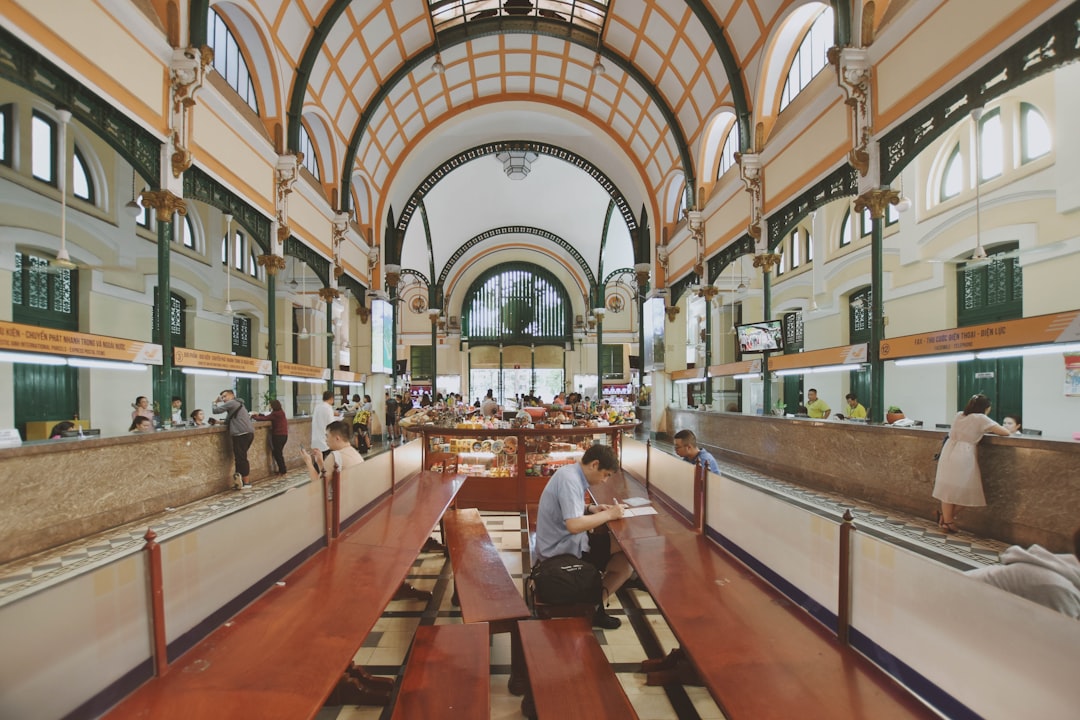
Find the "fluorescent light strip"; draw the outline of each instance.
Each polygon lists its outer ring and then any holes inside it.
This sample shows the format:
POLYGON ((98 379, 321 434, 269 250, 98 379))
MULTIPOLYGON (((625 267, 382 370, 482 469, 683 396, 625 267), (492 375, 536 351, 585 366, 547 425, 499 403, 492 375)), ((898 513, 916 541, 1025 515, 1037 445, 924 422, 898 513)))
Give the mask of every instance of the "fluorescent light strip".
POLYGON ((182 374, 224 377, 228 376, 227 372, 223 370, 200 368, 185 367, 181 369, 182 374))
POLYGON ((958 353, 917 357, 900 359, 895 361, 896 366, 909 366, 969 361, 975 358, 975 354, 970 351, 965 353, 958 353))
POLYGON ((1035 346, 1018 347, 984 351, 976 353, 976 359, 990 359, 1023 356, 1029 356, 1076 352, 1080 352, 1080 343, 1066 343, 1035 346))
POLYGON ((762 375, 759 373, 743 373, 732 375, 733 379, 737 380, 760 379, 762 375))
POLYGON ((692 378, 688 379, 681 379, 673 380, 674 384, 690 384, 695 383, 704 382, 705 378, 692 378))
POLYGON ((793 369, 786 369, 777 371, 773 374, 778 377, 792 376, 793 375, 808 374, 812 372, 812 368, 797 368, 793 369))
POLYGON ((320 379, 296 377, 298 376, 281 375, 278 377, 282 380, 299 383, 316 384, 321 384, 325 382, 324 380, 320 379))
POLYGON ((348 381, 336 380, 332 383, 337 386, 344 386, 346 387, 355 384, 360 384, 359 382, 355 383, 348 381))
POLYGON ((0 351, 0 362, 21 363, 58 366, 68 363, 64 357, 58 356, 16 352, 0 351))
POLYGON ((854 364, 838 364, 834 365, 820 366, 813 368, 813 373, 827 373, 843 371, 857 371, 861 369, 861 365, 852 363, 854 364))
POLYGON ((77 358, 67 358, 67 364, 72 367, 98 369, 107 369, 129 371, 144 371, 150 367, 145 364, 117 361, 77 358))
POLYGON ((228 375, 235 378, 260 379, 264 378, 266 376, 258 373, 240 372, 229 372, 228 375))

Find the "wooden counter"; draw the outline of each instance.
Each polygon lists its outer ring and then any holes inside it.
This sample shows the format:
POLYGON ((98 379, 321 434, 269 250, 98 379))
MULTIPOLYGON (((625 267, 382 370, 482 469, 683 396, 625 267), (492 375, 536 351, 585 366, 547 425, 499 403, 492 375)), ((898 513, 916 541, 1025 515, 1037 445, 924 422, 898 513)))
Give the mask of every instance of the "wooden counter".
MULTIPOLYGON (((170 430, 113 437, 92 437, 36 442, 0 451, 0 563, 22 557, 225 491, 230 488, 233 469, 231 446, 224 425, 210 427, 170 430)), ((249 452, 252 481, 267 477, 274 471, 270 448, 270 422, 256 422, 256 435, 249 452)), ((289 468, 301 466, 298 443, 310 443, 310 417, 290 418, 290 440, 284 451, 289 468)))
MULTIPOLYGON (((825 421, 668 409, 666 423, 672 434, 687 427, 719 458, 751 467, 778 478, 808 487, 827 490, 932 520, 939 503, 931 497, 936 470, 934 458, 948 431, 918 428, 904 428, 829 420, 825 421)), ((959 526, 978 535, 1025 546, 1035 542, 1057 552, 1071 552, 1070 538, 1080 520, 1080 443, 1023 436, 1015 437, 986 436, 977 448, 988 506, 963 511, 959 526)))

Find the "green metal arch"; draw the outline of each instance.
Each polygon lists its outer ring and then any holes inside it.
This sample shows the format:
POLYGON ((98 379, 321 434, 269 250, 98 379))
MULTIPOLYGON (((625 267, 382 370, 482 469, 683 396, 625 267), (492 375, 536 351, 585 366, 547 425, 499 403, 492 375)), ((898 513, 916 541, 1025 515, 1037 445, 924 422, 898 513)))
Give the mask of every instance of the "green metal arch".
POLYGON ((527 339, 534 344, 548 344, 561 346, 572 339, 571 306, 570 296, 562 282, 549 271, 534 263, 519 261, 495 266, 485 271, 471 283, 464 297, 462 305, 462 338, 468 340, 471 346, 477 346, 507 344, 523 344, 527 339), (487 282, 493 278, 510 271, 525 271, 549 284, 558 294, 562 312, 563 334, 547 338, 527 336, 520 337, 504 335, 478 338, 470 334, 471 310, 470 306, 472 299, 487 282))
POLYGON ((517 234, 527 234, 542 238, 557 245, 573 257, 588 280, 590 287, 594 285, 596 279, 586 261, 572 245, 564 239, 546 230, 530 226, 503 226, 488 230, 470 239, 461 245, 450 257, 439 276, 438 283, 439 288, 444 287, 450 271, 465 254, 470 249, 480 243, 500 235, 517 234))
POLYGON ((198 200, 221 210, 232 214, 238 223, 249 231, 263 253, 270 253, 271 221, 252 206, 197 166, 193 165, 184 172, 183 181, 183 192, 186 199, 198 200))
POLYGON ((329 287, 330 262, 311 248, 300 241, 294 236, 290 235, 284 243, 283 254, 301 260, 313 271, 318 279, 322 281, 324 287, 329 287))

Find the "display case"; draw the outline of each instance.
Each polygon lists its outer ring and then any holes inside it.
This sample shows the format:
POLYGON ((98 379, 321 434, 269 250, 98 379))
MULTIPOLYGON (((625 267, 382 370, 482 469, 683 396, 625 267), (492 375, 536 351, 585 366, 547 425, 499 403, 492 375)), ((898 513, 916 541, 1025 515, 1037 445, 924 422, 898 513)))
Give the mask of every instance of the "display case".
POLYGON ((619 453, 621 433, 634 431, 636 423, 595 427, 535 428, 522 427, 504 429, 474 428, 454 428, 423 426, 413 430, 422 434, 424 446, 424 470, 455 471, 467 477, 455 500, 459 506, 490 510, 524 511, 526 504, 538 502, 549 477, 562 466, 577 462, 588 447, 597 442, 610 445, 619 453))

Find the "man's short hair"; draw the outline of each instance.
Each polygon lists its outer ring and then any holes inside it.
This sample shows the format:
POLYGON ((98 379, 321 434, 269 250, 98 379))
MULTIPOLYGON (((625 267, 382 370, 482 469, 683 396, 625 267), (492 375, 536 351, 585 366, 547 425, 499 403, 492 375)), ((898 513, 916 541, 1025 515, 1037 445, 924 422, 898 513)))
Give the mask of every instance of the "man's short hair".
POLYGON ((811 388, 806 392, 810 393, 811 392, 817 394, 817 389, 815 388, 811 388))
POLYGON ((235 391, 231 388, 227 388, 223 390, 222 390, 220 394, 222 395, 226 393, 228 393, 234 396, 235 396, 235 391))
POLYGON ((696 437, 695 433, 687 428, 679 431, 674 435, 674 439, 683 441, 683 442, 695 447, 697 446, 696 437))
POLYGON ((599 461, 599 470, 604 470, 617 471, 619 468, 619 460, 613 448, 607 445, 599 444, 594 444, 586 450, 581 459, 582 465, 587 465, 595 461, 599 461))
POLYGON ((849 393, 844 396, 846 400, 858 402, 858 399, 856 395, 852 393, 849 393))
POLYGON ((332 434, 345 441, 350 441, 352 432, 350 425, 343 421, 335 421, 327 425, 326 430, 326 434, 332 434))
POLYGON ((327 390, 323 392, 322 397, 323 401, 330 400, 335 398, 335 392, 332 390, 327 390))

